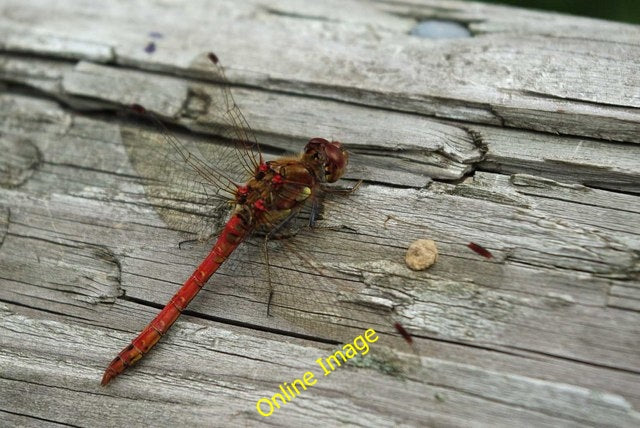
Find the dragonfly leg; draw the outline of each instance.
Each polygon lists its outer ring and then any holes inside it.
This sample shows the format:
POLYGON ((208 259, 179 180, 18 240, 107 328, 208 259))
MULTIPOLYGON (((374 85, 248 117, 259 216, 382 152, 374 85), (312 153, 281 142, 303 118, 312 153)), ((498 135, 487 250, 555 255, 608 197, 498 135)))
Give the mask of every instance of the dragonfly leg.
POLYGON ((300 211, 301 210, 297 209, 288 214, 284 219, 277 224, 270 228, 270 229, 266 235, 269 239, 281 239, 290 237, 295 236, 296 233, 289 233, 282 235, 278 234, 279 230, 280 231, 296 217, 297 217, 300 211))
POLYGON ((188 239, 181 241, 177 244, 179 249, 183 249, 183 246, 188 245, 201 243, 209 241, 211 239, 216 237, 220 235, 224 229, 224 226, 221 226, 214 232, 205 236, 200 237, 198 238, 188 239))
POLYGON ((273 297, 274 292, 273 289, 270 289, 270 291, 267 304, 267 317, 271 316, 270 311, 271 302, 273 297))
POLYGON ((295 236, 295 233, 284 236, 277 235, 278 230, 279 231, 287 224, 299 214, 299 210, 294 210, 286 218, 279 223, 275 225, 265 234, 263 244, 263 253, 264 255, 267 273, 267 278, 269 289, 269 294, 267 308, 267 316, 270 316, 270 308, 274 292, 273 285, 271 279, 268 246, 268 241, 272 239, 283 239, 287 237, 295 236))
POLYGON ((309 227, 311 228, 315 228, 319 211, 319 201, 317 197, 313 197, 311 205, 311 208, 309 218, 309 227))
POLYGON ((360 179, 356 184, 351 187, 339 187, 326 185, 322 186, 323 192, 328 193, 343 195, 349 195, 355 192, 363 183, 363 179, 360 179))
POLYGON ((184 248, 183 247, 195 244, 198 244, 203 242, 209 239, 210 238, 208 238, 203 240, 199 239, 189 239, 181 241, 178 244, 178 248, 182 250, 184 248))
POLYGON ((269 233, 265 235, 263 243, 263 252, 265 259, 265 263, 267 274, 267 278, 269 290, 269 295, 267 305, 267 316, 271 316, 270 313, 270 307, 274 292, 272 283, 271 278, 269 258, 268 247, 269 233))
MULTIPOLYGON (((334 186, 322 185, 321 190, 322 188, 323 193, 328 193, 335 194, 343 196, 347 196, 353 193, 360 187, 363 182, 361 178, 354 186, 350 187, 338 187, 334 186)), ((311 211, 309 221, 309 228, 315 228, 317 221, 320 207, 320 203, 319 198, 314 196, 312 200, 311 207, 311 211)))

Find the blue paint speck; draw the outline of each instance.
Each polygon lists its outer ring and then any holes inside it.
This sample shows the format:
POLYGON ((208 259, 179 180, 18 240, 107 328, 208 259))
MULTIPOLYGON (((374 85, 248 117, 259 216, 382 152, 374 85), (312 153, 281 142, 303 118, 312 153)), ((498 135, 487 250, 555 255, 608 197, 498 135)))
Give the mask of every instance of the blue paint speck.
POLYGON ((467 27, 457 22, 441 20, 426 20, 418 23, 410 32, 411 35, 423 38, 438 39, 467 38, 472 36, 471 32, 469 31, 467 27))

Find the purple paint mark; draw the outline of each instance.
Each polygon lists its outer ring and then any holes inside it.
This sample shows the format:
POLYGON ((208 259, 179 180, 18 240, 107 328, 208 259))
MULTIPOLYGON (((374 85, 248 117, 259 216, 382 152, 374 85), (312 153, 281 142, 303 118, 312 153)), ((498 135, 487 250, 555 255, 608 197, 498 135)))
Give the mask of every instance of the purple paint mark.
POLYGON ((163 34, 159 32, 155 31, 151 31, 153 32, 149 32, 149 37, 157 39, 159 39, 163 38, 163 34))
POLYGON ((156 46, 154 42, 152 41, 148 43, 144 49, 145 51, 146 52, 150 54, 156 51, 156 46))

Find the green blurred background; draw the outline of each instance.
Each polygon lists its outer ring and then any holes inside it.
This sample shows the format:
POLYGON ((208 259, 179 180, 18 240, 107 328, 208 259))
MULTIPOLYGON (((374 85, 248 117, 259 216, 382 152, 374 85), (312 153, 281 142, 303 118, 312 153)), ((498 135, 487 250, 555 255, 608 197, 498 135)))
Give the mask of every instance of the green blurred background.
POLYGON ((607 0, 603 1, 595 0, 479 0, 486 3, 504 4, 526 8, 553 11, 571 14, 632 23, 640 23, 640 0, 607 0))

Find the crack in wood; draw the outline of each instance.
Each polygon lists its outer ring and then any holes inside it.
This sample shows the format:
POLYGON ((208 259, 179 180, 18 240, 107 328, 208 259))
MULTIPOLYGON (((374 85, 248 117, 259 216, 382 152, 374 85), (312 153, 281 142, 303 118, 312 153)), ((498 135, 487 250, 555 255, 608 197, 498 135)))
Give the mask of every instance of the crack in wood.
POLYGON ((82 428, 82 426, 62 422, 54 420, 36 416, 31 414, 25 413, 14 412, 4 409, 0 409, 0 413, 4 413, 10 415, 18 416, 26 418, 30 420, 33 420, 55 424, 61 426, 76 428, 82 428))
POLYGON ((0 252, 1 250, 8 231, 11 220, 11 209, 0 204, 0 252))

